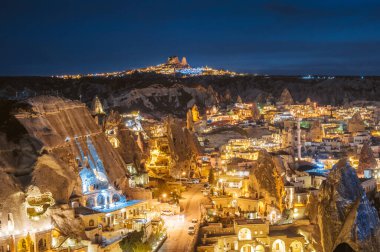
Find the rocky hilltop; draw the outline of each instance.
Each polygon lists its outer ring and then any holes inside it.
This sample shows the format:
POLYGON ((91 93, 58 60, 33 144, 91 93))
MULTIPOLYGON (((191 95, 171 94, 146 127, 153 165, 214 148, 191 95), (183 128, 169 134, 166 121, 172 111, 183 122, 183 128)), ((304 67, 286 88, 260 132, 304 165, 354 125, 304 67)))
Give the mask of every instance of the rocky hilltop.
POLYGON ((370 203, 362 187, 354 169, 350 167, 346 160, 342 159, 334 166, 326 181, 323 182, 320 189, 318 203, 318 223, 321 234, 321 239, 324 251, 328 252, 332 251, 338 246, 343 243, 347 243, 356 251, 379 251, 380 245, 380 221, 376 210, 370 203))

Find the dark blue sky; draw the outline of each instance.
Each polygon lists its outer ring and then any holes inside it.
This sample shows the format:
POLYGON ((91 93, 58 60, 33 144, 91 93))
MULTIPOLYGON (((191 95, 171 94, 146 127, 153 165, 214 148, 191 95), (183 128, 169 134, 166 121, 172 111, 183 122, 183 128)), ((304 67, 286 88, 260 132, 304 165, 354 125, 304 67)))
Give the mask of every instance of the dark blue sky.
POLYGON ((86 73, 123 70, 158 64, 164 61, 171 55, 186 56, 192 66, 206 65, 244 72, 276 74, 314 74, 359 75, 380 75, 380 1, 376 0, 315 1, 307 0, 271 1, 267 0, 257 1, 220 0, 216 1, 174 1, 80 0, 70 1, 6 0, 1 2, 0 13, 0 75, 44 75, 86 73))

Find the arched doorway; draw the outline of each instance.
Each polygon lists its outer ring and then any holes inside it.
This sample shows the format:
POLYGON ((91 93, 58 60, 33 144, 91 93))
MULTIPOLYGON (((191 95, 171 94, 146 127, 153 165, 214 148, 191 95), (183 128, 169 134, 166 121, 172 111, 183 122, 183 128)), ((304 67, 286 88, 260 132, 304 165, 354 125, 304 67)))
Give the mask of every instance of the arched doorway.
POLYGON ((95 203, 94 198, 88 198, 86 202, 86 207, 91 208, 95 206, 95 203))
POLYGON ((265 248, 261 245, 257 245, 255 248, 255 252, 264 252, 265 250, 265 248))
POLYGON ((38 242, 38 251, 41 252, 46 250, 47 248, 46 239, 41 238, 38 242))
POLYGON ((35 251, 34 246, 34 242, 32 241, 31 240, 29 244, 29 248, 30 250, 28 251, 33 252, 35 251))
POLYGON ((241 247, 240 252, 254 252, 254 250, 253 246, 249 244, 246 244, 241 247))
POLYGON ((272 245, 272 252, 285 252, 285 242, 282 240, 280 239, 278 239, 274 241, 272 245))
POLYGON ((26 240, 24 239, 20 239, 17 244, 17 251, 19 252, 23 252, 27 251, 27 249, 26 240))
POLYGON ((290 245, 290 252, 303 252, 303 246, 301 242, 299 241, 293 241, 290 245))
POLYGON ((340 244, 335 248, 333 252, 355 252, 355 251, 351 246, 346 243, 342 243, 340 244))
POLYGON ((251 240, 251 231, 247 228, 243 228, 239 230, 238 235, 238 239, 241 240, 251 240))
POLYGON ((114 194, 112 198, 112 202, 115 203, 120 201, 120 196, 118 194, 114 194))
POLYGON ((100 194, 99 196, 98 194, 97 201, 97 205, 99 206, 103 206, 105 204, 105 200, 104 196, 100 194))

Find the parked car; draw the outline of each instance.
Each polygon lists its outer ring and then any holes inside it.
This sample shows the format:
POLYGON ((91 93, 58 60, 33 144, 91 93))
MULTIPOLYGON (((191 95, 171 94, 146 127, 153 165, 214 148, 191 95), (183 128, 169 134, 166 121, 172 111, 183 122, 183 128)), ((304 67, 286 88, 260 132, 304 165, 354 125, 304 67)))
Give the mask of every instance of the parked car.
POLYGON ((198 224, 198 219, 194 218, 191 220, 191 222, 196 224, 197 222, 198 224))
POLYGON ((192 178, 192 183, 195 184, 199 184, 200 182, 198 178, 194 178, 193 180, 192 178))
POLYGON ((188 230, 188 234, 195 234, 195 226, 189 226, 188 230))

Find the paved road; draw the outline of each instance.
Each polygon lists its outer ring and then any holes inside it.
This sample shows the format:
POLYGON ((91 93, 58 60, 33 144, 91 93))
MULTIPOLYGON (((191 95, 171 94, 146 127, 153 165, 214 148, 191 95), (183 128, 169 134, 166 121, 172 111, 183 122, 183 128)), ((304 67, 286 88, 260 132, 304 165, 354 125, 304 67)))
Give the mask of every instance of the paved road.
POLYGON ((183 193, 182 194, 183 199, 180 200, 180 204, 184 211, 180 213, 184 216, 182 217, 177 215, 168 217, 164 217, 168 232, 168 238, 162 246, 159 251, 162 252, 183 252, 190 251, 192 241, 197 237, 188 234, 188 228, 191 224, 191 219, 196 218, 199 222, 200 216, 200 203, 205 200, 205 199, 201 191, 203 187, 200 183, 196 185, 192 185, 190 189, 183 193))

